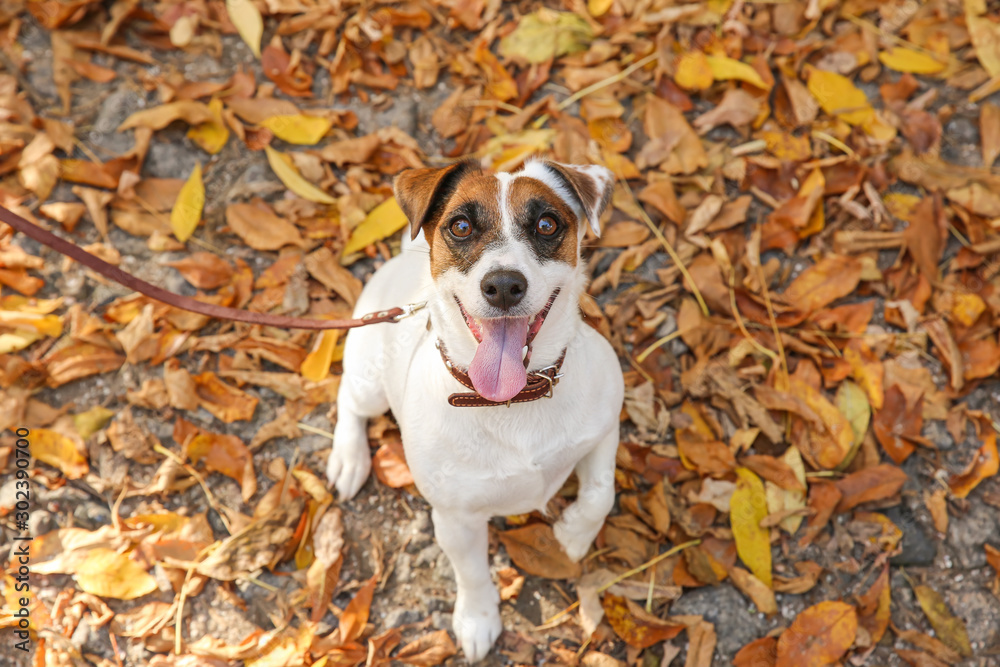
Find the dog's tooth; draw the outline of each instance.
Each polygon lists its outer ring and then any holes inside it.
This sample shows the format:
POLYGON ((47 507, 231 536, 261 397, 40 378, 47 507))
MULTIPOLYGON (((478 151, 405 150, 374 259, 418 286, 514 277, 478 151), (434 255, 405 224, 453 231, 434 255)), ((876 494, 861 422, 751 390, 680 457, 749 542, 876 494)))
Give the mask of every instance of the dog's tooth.
POLYGON ((527 355, 529 350, 529 346, 525 345, 522 349, 522 361, 527 355))

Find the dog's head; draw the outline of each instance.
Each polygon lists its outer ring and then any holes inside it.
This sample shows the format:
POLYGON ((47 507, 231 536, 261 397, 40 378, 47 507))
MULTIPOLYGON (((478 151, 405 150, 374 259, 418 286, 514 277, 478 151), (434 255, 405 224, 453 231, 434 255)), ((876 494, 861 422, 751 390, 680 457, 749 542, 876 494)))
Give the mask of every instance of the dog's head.
POLYGON ((446 168, 413 169, 400 173, 395 182, 395 197, 410 221, 413 238, 422 230, 429 245, 431 270, 437 291, 454 317, 463 319, 469 334, 478 344, 468 372, 478 392, 491 400, 506 401, 525 386, 524 350, 529 330, 541 324, 541 317, 559 293, 574 303, 583 284, 579 247, 588 225, 597 235, 600 231, 599 217, 611 199, 613 179, 605 167, 565 165, 547 161, 532 161, 516 173, 486 173, 472 162, 461 162, 446 168))

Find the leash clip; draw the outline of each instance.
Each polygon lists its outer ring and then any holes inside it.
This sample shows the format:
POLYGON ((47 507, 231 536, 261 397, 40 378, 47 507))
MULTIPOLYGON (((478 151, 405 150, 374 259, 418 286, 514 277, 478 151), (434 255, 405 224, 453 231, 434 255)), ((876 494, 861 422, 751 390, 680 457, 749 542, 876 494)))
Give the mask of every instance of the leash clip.
POLYGON ((426 300, 417 303, 405 305, 400 308, 405 312, 395 316, 392 320, 395 323, 412 316, 417 312, 425 308, 427 304, 426 300))

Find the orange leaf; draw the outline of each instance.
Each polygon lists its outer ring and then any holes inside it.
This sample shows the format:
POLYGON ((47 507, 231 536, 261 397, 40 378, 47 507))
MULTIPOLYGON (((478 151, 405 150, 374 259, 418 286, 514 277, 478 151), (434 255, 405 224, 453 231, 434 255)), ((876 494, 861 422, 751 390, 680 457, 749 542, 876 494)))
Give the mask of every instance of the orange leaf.
POLYGON ((733 662, 734 667, 774 667, 777 656, 777 638, 771 637, 763 637, 752 642, 743 647, 734 657, 733 662))
POLYGON ((89 470, 89 465, 85 456, 75 442, 67 436, 55 431, 47 429, 33 429, 29 438, 30 453, 35 459, 59 469, 69 479, 81 479, 89 470))
POLYGON ((858 622, 855 610, 851 605, 837 601, 826 601, 802 611, 778 640, 776 667, 821 667, 837 663, 854 642, 857 632, 858 622))
POLYGON ((907 479, 906 473, 892 464, 886 463, 863 469, 850 474, 835 483, 842 496, 837 508, 838 513, 846 512, 860 504, 876 500, 883 500, 894 495, 900 490, 907 479))
POLYGON ((685 626, 671 623, 658 618, 647 612, 638 605, 622 596, 606 593, 602 603, 608 621, 615 633, 631 646, 638 648, 646 648, 663 641, 669 640, 679 634, 685 626))
POLYGON ((376 476, 382 483, 391 488, 403 488, 415 483, 406 461, 400 438, 389 435, 383 442, 372 458, 372 468, 376 476))
POLYGON ((997 435, 988 417, 980 417, 976 420, 977 430, 983 442, 975 457, 970 463, 966 470, 960 474, 952 476, 948 483, 952 493, 959 498, 964 498, 984 480, 997 474, 1000 469, 1000 455, 997 444, 997 435))
POLYGON ((372 601, 377 581, 377 577, 372 577, 366 584, 361 587, 344 610, 339 620, 341 643, 347 643, 358 639, 363 632, 368 621, 372 601))
POLYGON ((440 630, 420 637, 404 646, 393 658, 401 662, 418 667, 433 667, 440 664, 458 652, 446 629, 440 630))

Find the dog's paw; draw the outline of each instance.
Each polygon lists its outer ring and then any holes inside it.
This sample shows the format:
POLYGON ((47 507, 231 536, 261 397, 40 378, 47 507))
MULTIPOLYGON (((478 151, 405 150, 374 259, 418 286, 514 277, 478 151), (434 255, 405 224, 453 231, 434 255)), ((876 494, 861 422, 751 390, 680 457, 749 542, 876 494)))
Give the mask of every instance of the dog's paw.
POLYGON ((328 459, 326 473, 329 484, 335 487, 340 500, 349 500, 356 495, 367 479, 371 466, 371 459, 366 442, 364 447, 347 447, 335 445, 328 459))
POLYGON ((502 631, 502 624, 497 603, 488 601, 484 604, 468 604, 461 599, 456 602, 453 618, 453 630, 466 658, 470 663, 482 660, 487 654, 502 631))
POLYGON ((574 562, 581 560, 587 553, 598 531, 583 529, 578 525, 572 525, 564 521, 558 521, 553 528, 554 534, 567 556, 574 562))

